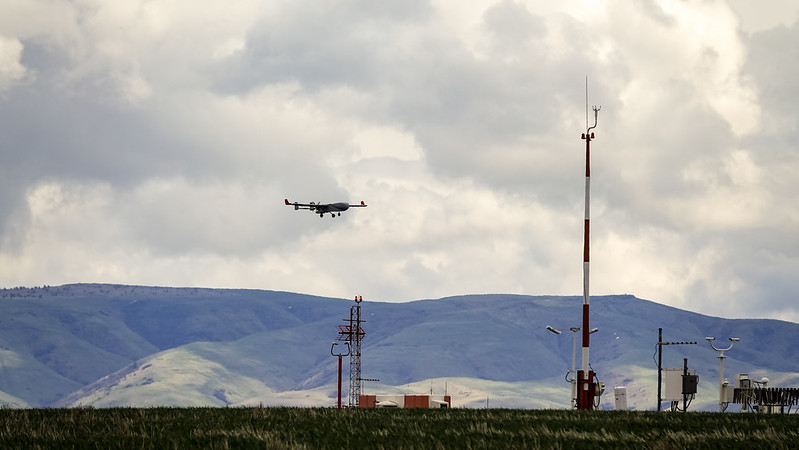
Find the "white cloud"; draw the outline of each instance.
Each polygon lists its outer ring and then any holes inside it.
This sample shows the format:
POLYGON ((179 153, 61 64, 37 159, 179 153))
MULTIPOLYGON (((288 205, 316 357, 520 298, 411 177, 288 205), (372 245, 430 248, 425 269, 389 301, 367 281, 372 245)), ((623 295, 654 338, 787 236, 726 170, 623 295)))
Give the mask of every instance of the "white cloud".
POLYGON ((24 78, 27 72, 25 66, 20 62, 23 48, 22 44, 16 39, 8 39, 0 36, 0 94, 10 89, 24 78))
POLYGON ((749 33, 762 31, 781 26, 789 26, 799 18, 799 5, 792 1, 788 0, 775 0, 771 1, 766 5, 746 0, 729 0, 730 7, 735 11, 739 18, 742 30, 749 33))
POLYGON ((378 126, 365 129, 357 133, 354 139, 354 143, 359 151, 359 159, 377 158, 382 157, 393 158, 405 161, 413 161, 422 159, 423 152, 411 134, 388 126, 378 126))
POLYGON ((520 2, 510 1, 450 2, 396 1, 377 6, 367 2, 237 2, 230 4, 180 1, 112 3, 88 0, 79 2, 9 2, 0 16, 0 138, 5 152, 0 174, 0 284, 35 285, 79 281, 281 289, 348 298, 357 293, 375 300, 401 300, 480 292, 580 294, 582 261, 584 79, 591 76, 591 103, 602 105, 592 149, 592 292, 598 294, 625 292, 695 310, 733 316, 796 317, 796 307, 785 300, 799 287, 792 274, 799 257, 793 236, 799 224, 799 210, 788 200, 797 190, 795 85, 797 21, 769 19, 752 29, 737 2, 520 2), (299 202, 366 201, 369 207, 322 219, 281 204, 286 197, 299 202))

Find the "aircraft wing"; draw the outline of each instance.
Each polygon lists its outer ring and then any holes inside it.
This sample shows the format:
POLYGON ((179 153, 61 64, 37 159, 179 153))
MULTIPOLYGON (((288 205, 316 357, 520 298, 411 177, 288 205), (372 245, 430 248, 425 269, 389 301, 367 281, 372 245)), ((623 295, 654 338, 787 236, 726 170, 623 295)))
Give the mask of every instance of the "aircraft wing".
POLYGON ((290 206, 294 206, 295 210, 301 209, 314 209, 323 208, 330 205, 309 203, 309 204, 300 203, 296 202, 291 202, 287 199, 284 199, 285 205, 290 206))

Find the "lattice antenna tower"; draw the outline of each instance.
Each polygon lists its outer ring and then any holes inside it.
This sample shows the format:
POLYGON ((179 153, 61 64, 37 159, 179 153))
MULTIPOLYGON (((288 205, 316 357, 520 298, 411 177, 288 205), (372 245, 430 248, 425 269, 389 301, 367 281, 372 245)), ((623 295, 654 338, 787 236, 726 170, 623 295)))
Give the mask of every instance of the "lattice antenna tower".
POLYGON ((361 366, 361 342, 365 335, 362 325, 360 303, 363 301, 362 296, 356 296, 355 299, 356 304, 350 308, 350 319, 344 319, 346 325, 338 325, 339 333, 338 340, 348 342, 350 346, 350 373, 349 396, 348 403, 350 407, 358 407, 362 389, 361 366))

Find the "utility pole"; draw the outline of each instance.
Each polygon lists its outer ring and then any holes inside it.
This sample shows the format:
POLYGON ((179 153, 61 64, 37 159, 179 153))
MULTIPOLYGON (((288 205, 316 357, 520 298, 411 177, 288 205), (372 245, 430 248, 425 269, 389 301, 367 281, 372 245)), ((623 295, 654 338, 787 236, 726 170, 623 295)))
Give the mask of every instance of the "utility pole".
MULTIPOLYGON (((659 328, 658 331, 658 375, 657 398, 657 411, 661 411, 662 407, 662 392, 661 388, 662 384, 662 347, 665 345, 696 345, 698 342, 664 342, 662 338, 662 328, 659 328)), ((684 374, 687 375, 687 372, 684 374)), ((687 358, 686 363, 687 365, 687 358)))
POLYGON ((661 390, 662 382, 662 333, 662 328, 659 328, 658 337, 658 375, 657 398, 657 411, 661 411, 662 397, 662 388, 661 390))
POLYGON ((688 369, 688 359, 684 358, 683 376, 682 380, 683 380, 682 386, 683 386, 682 392, 683 396, 683 412, 687 412, 687 403, 688 395, 685 388, 686 386, 685 380, 686 380, 689 374, 688 369))
POLYGON ((337 344, 337 342, 333 341, 331 347, 331 355, 338 357, 338 371, 337 386, 338 390, 337 403, 337 408, 341 408, 342 406, 341 400, 342 396, 342 357, 350 355, 350 343, 346 341, 347 349, 347 353, 334 353, 333 349, 337 344))

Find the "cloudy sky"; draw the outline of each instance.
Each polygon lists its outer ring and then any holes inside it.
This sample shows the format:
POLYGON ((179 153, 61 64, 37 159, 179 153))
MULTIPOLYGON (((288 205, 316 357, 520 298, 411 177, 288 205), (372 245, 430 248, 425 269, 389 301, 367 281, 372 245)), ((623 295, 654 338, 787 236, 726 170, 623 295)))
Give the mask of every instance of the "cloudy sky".
POLYGON ((231 3, 205 0, 1 0, 0 5, 0 287, 35 286, 82 282, 269 289, 379 301, 404 301, 472 293, 581 295, 584 183, 585 82, 590 77, 590 104, 602 105, 592 149, 591 250, 591 294, 629 294, 697 312, 726 317, 763 317, 799 321, 799 5, 793 0, 609 0, 523 1, 387 0, 238 0, 231 3), (283 198, 301 202, 365 201, 369 206, 332 219, 284 206, 283 198))

